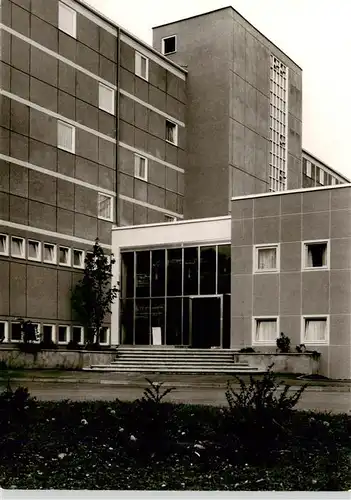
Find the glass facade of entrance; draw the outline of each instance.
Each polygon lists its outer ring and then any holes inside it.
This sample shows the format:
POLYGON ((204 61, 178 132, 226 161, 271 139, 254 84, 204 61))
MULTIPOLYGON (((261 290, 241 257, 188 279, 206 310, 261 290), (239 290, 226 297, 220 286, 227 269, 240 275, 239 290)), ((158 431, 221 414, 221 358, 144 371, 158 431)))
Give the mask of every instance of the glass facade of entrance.
MULTIPOLYGON (((221 245, 188 247, 131 251, 121 252, 121 308, 120 321, 121 343, 131 345, 152 345, 152 327, 161 327, 162 345, 192 345, 192 325, 196 324, 197 319, 193 313, 192 301, 196 296, 198 301, 203 297, 216 296, 220 298, 221 308, 218 319, 221 323, 220 345, 212 344, 221 347, 229 347, 231 267, 231 246, 221 245)), ((202 310, 197 305, 196 311, 202 310)))

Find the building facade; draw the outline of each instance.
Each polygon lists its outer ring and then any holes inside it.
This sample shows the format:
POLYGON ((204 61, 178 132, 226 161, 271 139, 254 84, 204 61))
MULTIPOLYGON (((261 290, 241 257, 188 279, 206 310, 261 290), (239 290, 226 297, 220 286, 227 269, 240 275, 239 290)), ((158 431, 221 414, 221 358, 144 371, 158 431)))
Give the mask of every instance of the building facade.
POLYGON ((153 46, 164 53, 172 60, 188 69, 188 165, 185 188, 185 218, 209 217, 225 215, 230 211, 230 200, 232 196, 299 188, 301 184, 302 79, 302 69, 230 6, 216 11, 154 28, 153 33, 153 46))
POLYGON ((302 152, 302 188, 316 187, 326 185, 336 185, 346 183, 350 183, 350 180, 333 169, 320 160, 319 160, 311 154, 304 150, 302 152))

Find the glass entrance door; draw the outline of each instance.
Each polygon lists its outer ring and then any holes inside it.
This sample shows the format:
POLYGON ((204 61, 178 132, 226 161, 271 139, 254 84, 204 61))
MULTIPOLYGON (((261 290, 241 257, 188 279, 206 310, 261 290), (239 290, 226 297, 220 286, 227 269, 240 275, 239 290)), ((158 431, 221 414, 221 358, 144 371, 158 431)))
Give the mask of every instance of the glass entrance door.
POLYGON ((205 296, 194 296, 190 297, 189 323, 190 339, 190 345, 194 348, 201 348, 222 347, 223 341, 223 295, 207 295, 205 296))

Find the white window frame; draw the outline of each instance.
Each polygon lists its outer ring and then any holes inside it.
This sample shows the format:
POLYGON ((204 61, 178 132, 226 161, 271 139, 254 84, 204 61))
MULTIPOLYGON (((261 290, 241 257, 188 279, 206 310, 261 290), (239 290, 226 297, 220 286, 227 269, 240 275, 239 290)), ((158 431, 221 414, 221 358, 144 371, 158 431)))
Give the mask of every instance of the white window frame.
POLYGON ((84 269, 85 256, 85 252, 83 250, 77 249, 74 248, 72 252, 72 266, 75 268, 80 269, 84 269), (80 252, 81 256, 81 265, 76 265, 74 262, 74 253, 76 252, 80 252))
POLYGON ((311 162, 307 160, 306 163, 306 174, 310 179, 312 175, 311 165, 311 162))
POLYGON ((41 246, 41 242, 37 240, 32 239, 28 239, 27 242, 27 259, 31 261, 34 261, 41 262, 41 253, 42 255, 41 246), (29 247, 30 243, 34 243, 37 244, 37 256, 35 257, 30 257, 29 252, 29 247))
POLYGON ((256 346, 260 345, 271 346, 276 346, 276 339, 279 338, 280 326, 280 316, 268 315, 266 316, 253 316, 252 319, 252 345, 256 345, 256 346), (257 322, 261 320, 267 320, 276 321, 276 337, 274 340, 270 341, 260 341, 256 340, 256 336, 257 322))
POLYGON ((164 222, 171 223, 172 223, 177 221, 177 217, 169 214, 164 214, 166 221, 164 222), (168 217, 168 221, 167 219, 168 217))
POLYGON ((11 236, 11 256, 15 258, 24 259, 25 259, 26 252, 25 239, 21 237, 15 236, 11 236), (14 255, 13 253, 12 244, 13 240, 20 240, 22 245, 21 248, 21 254, 19 255, 14 255))
POLYGON ((98 205, 97 210, 98 214, 98 218, 104 220, 108 221, 112 221, 113 219, 113 211, 114 205, 113 196, 109 195, 105 193, 100 193, 99 191, 98 196, 98 205), (104 217, 100 215, 100 197, 102 196, 106 198, 109 198, 111 203, 110 204, 110 212, 109 217, 104 217))
POLYGON ((170 120, 168 119, 166 119, 165 127, 166 129, 166 139, 165 139, 167 143, 172 144, 176 146, 178 146, 178 125, 170 120), (175 128, 174 135, 175 141, 173 142, 167 139, 167 123, 168 123, 172 124, 175 128))
POLYGON ((79 340, 78 345, 83 345, 84 341, 84 327, 80 325, 72 325, 70 329, 70 340, 74 341, 73 340, 73 332, 74 328, 79 328, 81 332, 80 338, 80 342, 79 340))
POLYGON ((0 249, 0 255, 7 256, 9 255, 9 236, 6 234, 1 233, 0 236, 0 238, 4 239, 4 251, 1 251, 0 249))
POLYGON ((273 273, 278 273, 280 270, 280 244, 278 243, 274 243, 270 244, 260 244, 254 245, 254 249, 253 260, 254 265, 253 267, 254 273, 260 274, 273 273), (259 250, 264 249, 272 249, 275 248, 276 250, 276 268, 268 269, 259 269, 258 265, 259 261, 258 254, 259 256, 259 250))
POLYGON ((168 55, 173 54, 177 52, 177 35, 169 35, 171 36, 163 37, 161 41, 162 45, 162 54, 164 55, 168 55), (175 39, 175 50, 170 52, 165 53, 165 41, 170 39, 173 38, 175 39))
POLYGON ((44 342, 44 327, 51 327, 52 329, 51 339, 55 344, 56 340, 56 326, 55 324, 47 323, 43 323, 42 326, 42 339, 44 342))
POLYGON ((98 98, 99 104, 99 109, 100 109, 110 114, 115 115, 115 90, 107 85, 103 84, 99 82, 99 94, 98 98), (102 96, 102 91, 106 91, 106 90, 110 92, 111 93, 110 98, 110 106, 104 106, 102 96))
POLYGON ((135 75, 147 81, 149 80, 149 59, 143 54, 137 51, 135 51, 135 75), (145 65, 145 76, 141 74, 141 59, 145 59, 146 64, 145 65))
POLYGON ((21 338, 18 340, 13 340, 12 337, 12 325, 17 324, 15 325, 20 325, 20 322, 18 321, 11 321, 11 323, 10 327, 8 331, 8 338, 10 343, 16 343, 21 342, 22 338, 22 331, 21 334, 21 338))
POLYGON ((134 176, 139 179, 145 181, 149 180, 148 179, 148 159, 145 157, 136 153, 134 155, 134 176), (138 165, 137 163, 138 159, 141 159, 145 161, 145 177, 138 175, 138 165))
POLYGON ((77 15, 76 11, 68 6, 62 2, 59 2, 58 13, 58 26, 59 30, 65 33, 74 38, 78 37, 77 36, 77 15), (71 14, 72 16, 73 31, 68 30, 63 24, 63 18, 61 17, 63 13, 62 11, 66 11, 67 14, 71 14))
POLYGON ((47 242, 43 242, 43 261, 44 263, 57 264, 57 245, 53 243, 47 242), (49 260, 45 259, 45 246, 49 246, 53 248, 53 260, 49 260))
POLYGON ((3 343, 8 343, 9 341, 9 328, 8 321, 4 320, 0 320, 0 324, 3 324, 4 326, 4 338, 3 343))
POLYGON ((58 264, 59 266, 70 267, 71 265, 71 248, 67 247, 63 245, 59 245, 58 248, 58 264), (60 249, 67 250, 67 261, 64 263, 60 262, 60 249))
POLYGON ((310 345, 329 345, 330 333, 330 315, 328 314, 317 314, 315 315, 305 315, 301 316, 301 344, 310 345), (309 341, 305 339, 305 332, 306 320, 310 320, 308 319, 321 319, 326 320, 326 337, 325 341, 313 342, 309 341))
POLYGON ((75 154, 75 135, 76 130, 74 126, 66 122, 61 120, 57 120, 57 147, 62 150, 75 154), (59 136, 59 132, 60 126, 63 126, 71 129, 72 133, 72 149, 70 149, 62 145, 60 145, 59 136))
POLYGON ((59 345, 67 345, 70 339, 70 326, 68 325, 58 325, 56 332, 56 343, 59 345), (66 330, 66 340, 64 341, 60 341, 59 338, 59 329, 61 328, 65 328, 66 330))
POLYGON ((101 327, 104 328, 106 328, 106 340, 108 341, 104 342, 100 342, 100 338, 99 341, 100 345, 105 346, 111 345, 110 344, 110 328, 105 326, 101 327))
POLYGON ((306 240, 301 242, 302 254, 302 270, 305 271, 314 271, 329 270, 330 266, 330 240, 328 239, 322 239, 320 240, 306 240), (307 255, 308 247, 309 245, 318 244, 323 244, 323 243, 327 245, 326 252, 326 262, 327 260, 326 266, 316 267, 308 267, 307 264, 307 255))

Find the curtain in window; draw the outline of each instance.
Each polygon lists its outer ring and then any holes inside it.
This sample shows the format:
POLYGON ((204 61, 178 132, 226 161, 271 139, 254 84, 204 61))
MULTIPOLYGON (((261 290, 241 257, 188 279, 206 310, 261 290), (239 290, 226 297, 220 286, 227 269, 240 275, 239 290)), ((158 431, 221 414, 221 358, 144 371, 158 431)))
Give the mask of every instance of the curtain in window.
POLYGON ((28 257, 31 258, 38 258, 38 243, 34 242, 28 242, 28 257))
POLYGON ((262 342, 267 341, 271 342, 276 340, 277 334, 277 324, 275 320, 257 320, 256 335, 256 341, 262 342))
POLYGON ((326 340, 326 319, 305 319, 305 341, 310 343, 317 342, 322 342, 326 340))
POLYGON ((6 236, 0 236, 0 253, 5 253, 6 251, 6 236))
POLYGON ((54 259, 54 248, 50 246, 44 245, 44 260, 47 261, 53 261, 54 259))
POLYGON ((111 213, 111 199, 109 196, 99 195, 99 217, 101 217, 106 219, 110 219, 111 213))
POLYGON ((145 164, 145 159, 137 156, 136 159, 136 175, 139 177, 144 179, 146 177, 145 164))
POLYGON ((326 261, 326 244, 312 244, 307 246, 307 267, 321 267, 326 266, 327 262, 326 261))
POLYGON ((22 255, 23 241, 18 239, 12 239, 12 254, 15 255, 22 255))
POLYGON ((276 269, 276 248, 261 248, 263 249, 258 249, 258 269, 262 270, 269 269, 276 269))
POLYGON ((175 142, 174 133, 174 129, 175 129, 173 125, 167 123, 166 130, 166 140, 173 143, 175 142))
POLYGON ((61 147, 69 151, 73 151, 73 129, 71 126, 61 122, 59 122, 58 125, 58 143, 59 147, 61 147))

